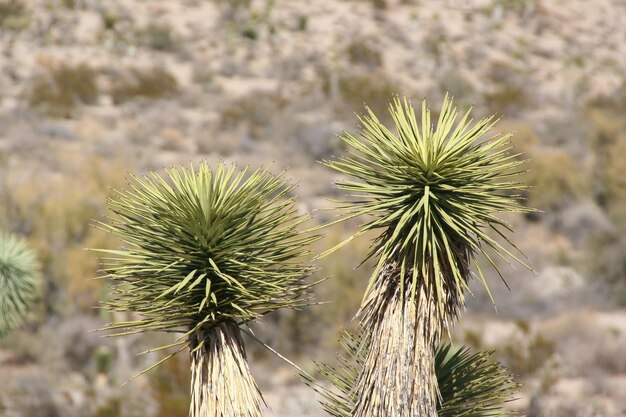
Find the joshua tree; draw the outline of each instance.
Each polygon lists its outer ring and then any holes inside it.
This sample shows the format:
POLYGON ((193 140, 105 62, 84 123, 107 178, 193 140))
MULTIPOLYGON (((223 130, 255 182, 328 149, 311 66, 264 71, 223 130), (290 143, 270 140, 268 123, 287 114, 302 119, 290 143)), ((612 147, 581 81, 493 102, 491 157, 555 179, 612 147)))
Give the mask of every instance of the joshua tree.
POLYGON ((7 334, 10 330, 22 326, 26 314, 36 299, 40 290, 39 269, 35 253, 27 247, 26 242, 14 236, 0 232, 0 338, 7 334))
POLYGON ((302 260, 308 256, 310 244, 318 237, 299 232, 297 227, 308 218, 297 213, 293 200, 285 197, 295 188, 281 177, 260 169, 252 173, 221 164, 213 171, 203 162, 197 170, 181 168, 168 170, 165 178, 154 173, 144 179, 132 177, 129 190, 117 192, 109 202, 112 213, 103 228, 120 237, 126 246, 120 250, 106 251, 105 274, 115 283, 113 300, 105 304, 110 310, 136 313, 137 320, 110 324, 107 328, 120 334, 152 331, 179 332, 180 336, 173 345, 156 348, 179 347, 175 353, 188 348, 191 356, 191 417, 257 417, 261 415, 262 396, 248 368, 240 326, 269 312, 285 307, 292 308, 306 304, 309 285, 304 280, 312 271, 311 265, 302 260))
MULTIPOLYGON (((435 358, 435 372, 440 394, 437 404, 437 417, 505 417, 508 413, 501 406, 510 399, 512 394, 519 386, 508 371, 498 363, 489 363, 489 357, 493 352, 480 352, 472 355, 466 347, 454 351, 451 344, 447 343, 437 347, 435 358)), ((332 388, 318 383, 309 376, 304 376, 306 382, 323 397, 322 404, 325 410, 333 417, 352 417, 351 413, 358 401, 354 388, 367 356, 369 341, 363 341, 364 336, 360 330, 351 333, 346 331, 341 338, 344 354, 339 356, 339 364, 335 367, 324 364, 317 365, 317 373, 324 380, 331 383, 332 388)))
POLYGON ((423 101, 420 122, 408 100, 395 99, 389 109, 395 125, 395 133, 385 127, 371 111, 360 119, 362 127, 359 137, 345 132, 341 137, 349 149, 349 155, 327 162, 328 166, 352 178, 338 182, 338 187, 351 193, 357 198, 343 207, 346 214, 343 219, 363 216, 366 220, 344 244, 368 231, 379 230, 380 234, 374 241, 368 258, 376 257, 378 261, 357 316, 368 344, 362 367, 353 388, 356 399, 351 417, 436 417, 439 394, 435 366, 435 350, 439 343, 442 331, 450 326, 464 305, 464 293, 473 274, 471 264, 488 290, 486 281, 475 258, 480 254, 497 269, 495 256, 521 261, 511 252, 514 247, 505 236, 510 227, 495 215, 501 212, 522 212, 527 210, 520 204, 519 192, 525 188, 514 180, 522 162, 510 153, 509 135, 494 134, 486 136, 496 122, 492 116, 473 124, 468 111, 460 120, 451 100, 446 97, 435 126, 431 121, 430 112, 423 101), (503 238, 509 249, 493 237, 492 232, 503 238))

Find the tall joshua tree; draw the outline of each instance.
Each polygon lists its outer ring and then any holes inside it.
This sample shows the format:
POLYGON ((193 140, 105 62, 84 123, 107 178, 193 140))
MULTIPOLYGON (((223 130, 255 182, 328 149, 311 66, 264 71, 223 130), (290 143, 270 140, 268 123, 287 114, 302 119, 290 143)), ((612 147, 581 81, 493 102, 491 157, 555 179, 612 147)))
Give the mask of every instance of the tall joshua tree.
POLYGON ((0 232, 0 338, 6 335, 9 331, 22 325, 26 314, 39 294, 40 284, 39 266, 34 252, 28 248, 26 242, 14 236, 0 232))
POLYGON ((368 231, 377 230, 381 233, 373 242, 368 258, 376 257, 378 261, 357 316, 368 341, 367 353, 354 387, 356 401, 351 416, 356 417, 435 417, 439 395, 435 367, 435 351, 443 330, 449 327, 464 305, 464 293, 473 274, 472 265, 488 291, 484 276, 475 260, 481 254, 497 269, 495 256, 518 260, 505 233, 511 229, 496 213, 527 211, 520 203, 519 193, 524 187, 515 180, 522 163, 511 154, 510 134, 488 134, 497 122, 492 116, 473 123, 469 111, 460 118, 451 100, 446 97, 435 126, 431 120, 430 110, 423 101, 420 121, 408 100, 396 98, 390 106, 395 132, 384 126, 372 112, 359 119, 362 126, 358 137, 345 132, 341 137, 349 149, 349 155, 327 162, 328 166, 350 177, 337 183, 338 187, 353 194, 356 199, 344 205, 344 219, 364 216, 365 220, 357 232, 342 245, 368 231), (501 236, 507 246, 501 245, 491 232, 501 236))
POLYGON ((126 246, 119 250, 105 251, 105 273, 114 283, 114 297, 106 305, 110 310, 135 313, 137 320, 110 324, 107 328, 120 334, 156 331, 181 333, 174 344, 156 349, 178 346, 177 353, 188 348, 191 358, 191 399, 190 416, 195 417, 257 417, 261 415, 262 396, 249 370, 240 327, 244 324, 274 310, 300 306, 307 303, 307 290, 310 286, 304 280, 312 271, 311 265, 304 261, 316 236, 300 233, 297 227, 308 218, 297 213, 293 199, 285 198, 295 188, 280 176, 274 176, 264 169, 251 172, 220 164, 214 171, 204 162, 197 168, 169 169, 165 177, 154 173, 144 178, 132 177, 129 189, 115 193, 109 204, 112 213, 103 228, 120 237, 126 246))

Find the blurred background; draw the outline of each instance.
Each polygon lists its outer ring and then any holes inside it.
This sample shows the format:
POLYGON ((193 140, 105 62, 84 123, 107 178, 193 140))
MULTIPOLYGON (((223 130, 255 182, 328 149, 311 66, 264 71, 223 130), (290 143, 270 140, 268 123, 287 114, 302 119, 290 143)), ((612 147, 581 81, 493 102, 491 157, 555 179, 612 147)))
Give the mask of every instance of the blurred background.
MULTIPOLYGON (((127 172, 140 174, 191 161, 234 161, 255 166, 274 162, 275 172, 288 167, 288 175, 301 182, 296 194, 305 212, 331 206, 327 199, 342 196, 331 185, 337 176, 318 162, 344 151, 336 134, 353 129, 364 102, 382 116, 393 94, 406 94, 416 103, 425 97, 436 110, 448 90, 462 109, 473 105, 475 117, 498 113, 502 118, 496 131, 515 131, 514 144, 530 161, 523 181, 531 185, 526 203, 542 212, 507 218, 516 232, 512 239, 528 255, 537 273, 502 265, 510 290, 494 274, 490 277, 498 311, 478 284, 468 300, 468 310, 451 334, 454 343, 495 351, 494 359, 504 362, 525 385, 512 406, 529 416, 626 416, 626 0, 481 0, 459 1, 395 0, 107 0, 0 0, 0 229, 26 238, 41 260, 45 286, 40 302, 28 317, 28 325, 0 341, 0 417, 180 417, 188 415, 188 358, 184 354, 121 387, 123 382, 160 358, 155 354, 135 355, 167 337, 155 335, 109 339, 91 331, 114 318, 95 307, 109 295, 107 280, 98 280, 98 258, 83 248, 116 248, 120 243, 92 225, 106 215, 106 199, 112 188, 124 187, 127 172)), ((256 328, 259 337, 309 371, 314 359, 332 362, 341 328, 350 326, 372 265, 356 268, 370 244, 361 239, 318 263, 329 280, 317 287, 317 296, 330 304, 266 317, 256 328)), ((295 371, 249 340, 249 356, 273 417, 323 416, 314 394, 300 383, 295 371)), ((327 249, 350 234, 355 223, 330 228, 316 251, 327 249)), ((315 222, 332 220, 334 212, 320 211, 315 222)))

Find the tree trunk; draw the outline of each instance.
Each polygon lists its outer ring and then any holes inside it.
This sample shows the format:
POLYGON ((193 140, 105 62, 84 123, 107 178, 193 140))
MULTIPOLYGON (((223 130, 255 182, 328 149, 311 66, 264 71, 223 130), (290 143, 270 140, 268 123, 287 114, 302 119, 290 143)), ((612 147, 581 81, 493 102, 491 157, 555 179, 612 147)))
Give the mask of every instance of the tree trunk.
POLYGON ((190 417, 261 417, 261 405, 265 403, 259 389, 250 371, 247 363, 244 345, 239 328, 234 321, 228 321, 211 328, 197 331, 192 337, 190 346, 191 356, 191 394, 190 417))
POLYGON ((423 284, 416 289, 415 300, 411 301, 409 284, 405 285, 404 298, 400 292, 400 272, 392 265, 387 265, 380 272, 368 297, 358 315, 364 328, 366 341, 360 346, 367 347, 366 358, 355 387, 356 404, 352 413, 352 417, 436 417, 439 392, 434 363, 435 349, 440 340, 442 329, 446 322, 446 318, 437 313, 434 298, 426 293, 423 284))

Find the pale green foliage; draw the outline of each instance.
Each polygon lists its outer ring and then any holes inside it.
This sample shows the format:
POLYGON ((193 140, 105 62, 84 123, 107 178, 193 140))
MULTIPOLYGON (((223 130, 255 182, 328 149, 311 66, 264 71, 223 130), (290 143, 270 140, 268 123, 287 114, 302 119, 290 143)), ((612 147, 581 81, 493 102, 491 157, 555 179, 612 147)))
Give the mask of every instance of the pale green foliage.
MULTIPOLYGON (((372 276, 368 293, 382 266, 393 263, 399 266, 401 278, 400 285, 411 289, 412 299, 419 287, 434 298, 439 309, 445 309, 444 290, 454 288, 461 294, 467 285, 468 264, 480 253, 497 269, 494 255, 519 260, 512 252, 492 236, 492 231, 510 244, 505 234, 510 229, 504 221, 496 217, 496 213, 531 211, 521 205, 519 193, 526 188, 515 180, 523 163, 511 153, 510 134, 487 135, 497 122, 492 116, 473 123, 469 111, 460 118, 451 100, 445 97, 436 125, 431 121, 430 111, 423 101, 420 121, 408 100, 396 98, 389 108, 395 125, 395 133, 383 125, 372 111, 359 119, 363 126, 358 137, 346 132, 342 136, 350 155, 327 162, 328 166, 350 177, 338 183, 338 187, 351 193, 356 199, 344 205, 345 219, 364 216, 366 220, 357 232, 343 244, 370 230, 381 230, 368 257, 378 257, 378 264, 372 276)), ((474 262, 480 276, 487 288, 483 274, 474 262)))
POLYGON ((193 167, 168 170, 165 176, 154 173, 144 178, 132 177, 128 190, 115 192, 109 203, 112 213, 107 224, 100 225, 121 239, 127 246, 116 251, 100 250, 107 256, 104 260, 106 276, 115 283, 113 300, 105 304, 111 310, 139 313, 137 321, 113 323, 107 329, 117 330, 119 334, 150 331, 171 331, 184 333, 176 344, 187 346, 186 336, 213 328, 226 321, 245 322, 282 307, 296 307, 307 303, 308 284, 304 280, 312 271, 312 266, 304 260, 316 236, 301 233, 297 227, 309 218, 297 213, 293 199, 287 197, 294 187, 281 177, 270 174, 266 169, 250 172, 221 164, 214 170, 203 162, 196 171, 193 167))
MULTIPOLYGON (((510 400, 512 395, 519 387, 508 370, 498 363, 489 362, 492 352, 480 352, 473 354, 465 347, 456 350, 449 342, 439 345, 435 355, 435 371, 441 397, 437 407, 438 417, 480 417, 503 416, 513 414, 503 408, 504 403, 510 400)), ((363 342, 363 333, 358 330, 354 333, 344 333, 341 340, 344 354, 339 356, 339 362, 337 366, 318 364, 317 369, 320 379, 330 383, 330 386, 321 384, 308 376, 304 376, 305 381, 322 396, 322 405, 327 413, 335 417, 351 417, 356 401, 354 388, 359 374, 366 360, 367 342, 363 342)))
POLYGON ((39 266, 37 262, 35 253, 27 247, 26 242, 14 236, 0 232, 0 337, 4 336, 9 330, 19 327, 23 324, 25 314, 28 312, 38 295, 40 287, 39 266))

